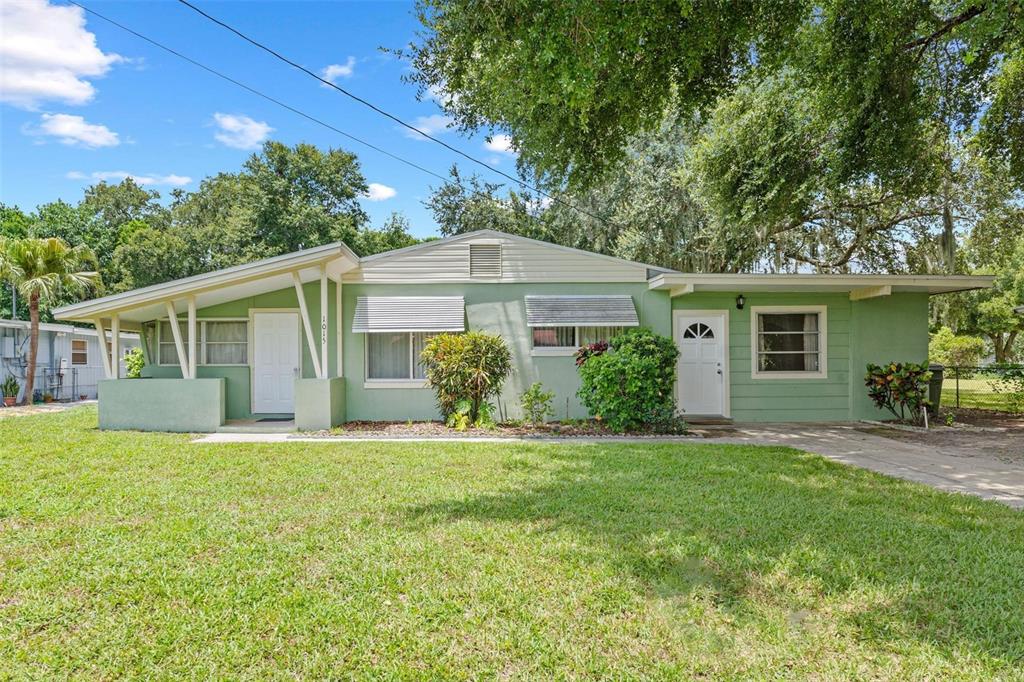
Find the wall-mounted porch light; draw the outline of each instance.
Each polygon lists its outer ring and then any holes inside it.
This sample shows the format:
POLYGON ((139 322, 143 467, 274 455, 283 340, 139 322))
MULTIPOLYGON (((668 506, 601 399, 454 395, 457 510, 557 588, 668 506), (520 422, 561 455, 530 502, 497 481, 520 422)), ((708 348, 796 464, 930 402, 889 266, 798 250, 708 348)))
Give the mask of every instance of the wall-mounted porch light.
POLYGON ((741 294, 736 297, 736 308, 739 310, 743 310, 745 303, 745 297, 741 294))

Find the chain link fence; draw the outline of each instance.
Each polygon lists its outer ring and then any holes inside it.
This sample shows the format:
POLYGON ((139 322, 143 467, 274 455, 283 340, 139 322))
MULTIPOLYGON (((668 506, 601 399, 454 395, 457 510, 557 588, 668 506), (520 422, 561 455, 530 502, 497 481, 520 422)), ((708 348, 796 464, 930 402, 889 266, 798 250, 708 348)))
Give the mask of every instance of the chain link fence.
POLYGON ((955 366, 945 368, 942 390, 942 404, 947 407, 981 409, 1015 413, 1024 413, 1024 366, 1008 366, 971 367, 955 366))

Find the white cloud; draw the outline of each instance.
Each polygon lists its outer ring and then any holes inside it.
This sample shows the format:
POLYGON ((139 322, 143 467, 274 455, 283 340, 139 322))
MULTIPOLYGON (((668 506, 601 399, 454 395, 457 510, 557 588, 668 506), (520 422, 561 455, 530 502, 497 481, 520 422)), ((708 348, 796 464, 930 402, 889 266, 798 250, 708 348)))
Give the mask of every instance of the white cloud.
POLYGON ((95 88, 85 77, 102 77, 114 64, 124 60, 119 54, 102 52, 97 46, 95 35, 85 29, 85 14, 79 7, 50 5, 44 0, 0 1, 0 24, 3 28, 0 40, 0 100, 23 108, 34 109, 43 101, 54 100, 77 105, 88 103, 95 96, 95 88))
POLYGON ((156 185, 162 185, 176 187, 184 186, 192 182, 192 177, 173 174, 163 175, 152 174, 148 175, 137 174, 119 170, 117 171, 97 171, 87 174, 77 171, 69 171, 65 177, 75 180, 83 180, 87 179, 97 182, 104 181, 108 182, 119 183, 130 176, 139 186, 156 185))
POLYGON ((395 188, 379 183, 369 183, 368 187, 368 191, 366 195, 369 201, 383 201, 394 197, 397 193, 395 188))
POLYGON ((457 104, 460 96, 456 93, 451 93, 442 85, 430 85, 427 89, 427 94, 428 98, 436 102, 443 107, 448 107, 457 104))
MULTIPOLYGON (((334 83, 340 78, 348 78, 352 76, 354 72, 354 68, 356 61, 355 56, 349 56, 345 64, 331 64, 321 70, 321 74, 324 79, 334 83)), ((323 87, 329 87, 324 84, 323 87)))
POLYGON ((27 126, 22 130, 31 135, 35 135, 56 137, 61 144, 91 148, 117 146, 121 142, 118 133, 112 131, 104 125, 87 123, 82 116, 64 114, 41 114, 39 126, 27 126))
MULTIPOLYGON (((430 135, 436 135, 445 132, 454 120, 450 117, 438 114, 427 116, 419 116, 412 121, 411 125, 423 132, 430 135)), ((407 128, 402 128, 407 136, 414 139, 422 140, 427 139, 418 133, 407 128)))
POLYGON ((484 148, 490 151, 512 155, 517 155, 512 143, 512 139, 509 135, 503 134, 499 134, 491 137, 484 142, 484 148))
POLYGON ((258 148, 274 129, 265 122, 256 121, 248 116, 240 115, 224 114, 219 112, 212 115, 221 132, 215 133, 215 139, 227 146, 246 150, 258 148))

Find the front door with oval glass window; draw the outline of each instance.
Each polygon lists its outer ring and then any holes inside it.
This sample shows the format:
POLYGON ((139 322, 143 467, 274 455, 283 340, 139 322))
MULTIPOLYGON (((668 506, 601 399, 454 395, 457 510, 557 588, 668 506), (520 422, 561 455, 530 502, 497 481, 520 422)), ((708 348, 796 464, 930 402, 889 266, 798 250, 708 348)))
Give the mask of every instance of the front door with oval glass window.
POLYGON ((704 314, 699 313, 677 315, 675 336, 680 352, 677 370, 677 398, 679 406, 686 415, 725 416, 725 384, 727 380, 725 362, 725 314, 719 313, 704 314))

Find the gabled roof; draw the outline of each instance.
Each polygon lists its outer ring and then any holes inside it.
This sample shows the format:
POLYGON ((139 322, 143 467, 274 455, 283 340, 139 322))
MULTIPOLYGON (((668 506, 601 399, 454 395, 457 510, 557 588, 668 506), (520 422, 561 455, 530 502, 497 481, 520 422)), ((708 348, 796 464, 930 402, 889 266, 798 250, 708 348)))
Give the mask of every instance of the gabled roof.
POLYGON ((646 268, 655 272, 664 273, 677 272, 672 269, 585 250, 556 244, 519 235, 488 229, 482 229, 424 242, 410 246, 363 257, 360 262, 369 263, 398 256, 452 242, 485 238, 498 238, 530 244, 546 248, 590 257, 616 263, 633 265, 646 268))

